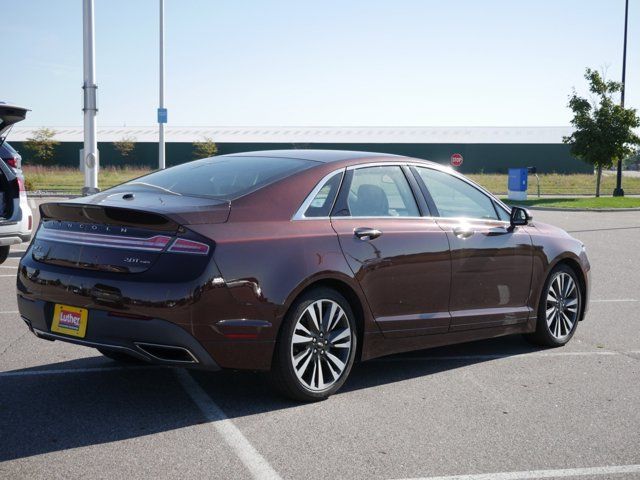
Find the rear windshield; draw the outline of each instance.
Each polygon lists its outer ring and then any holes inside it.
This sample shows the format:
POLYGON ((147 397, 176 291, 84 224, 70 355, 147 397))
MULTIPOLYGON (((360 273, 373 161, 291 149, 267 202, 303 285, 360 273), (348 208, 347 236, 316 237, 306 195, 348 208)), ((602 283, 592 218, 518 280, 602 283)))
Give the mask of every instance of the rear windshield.
POLYGON ((153 189, 184 195, 211 197, 232 200, 290 175, 313 166, 315 162, 306 160, 287 158, 253 157, 230 156, 228 157, 216 157, 193 161, 143 176, 114 188, 114 190, 153 189))

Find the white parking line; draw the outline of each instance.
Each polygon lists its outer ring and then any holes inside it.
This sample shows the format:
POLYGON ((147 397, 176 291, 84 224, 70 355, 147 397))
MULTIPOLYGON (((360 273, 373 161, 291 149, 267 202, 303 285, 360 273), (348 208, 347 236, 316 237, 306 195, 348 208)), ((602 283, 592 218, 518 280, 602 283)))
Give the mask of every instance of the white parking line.
POLYGON ((595 300, 590 300, 590 303, 608 303, 627 302, 640 302, 640 300, 636 299, 593 299, 595 300))
POLYGON ((0 311, 0 314, 18 314, 19 312, 18 310, 15 310, 11 311, 0 311))
POLYGON ((184 389, 208 420, 229 446, 236 454, 254 479, 264 479, 281 480, 280 476, 251 444, 242 433, 225 414, 220 408, 185 370, 176 370, 176 374, 184 389))
POLYGON ((403 480, 522 480, 552 478, 574 477, 587 476, 597 476, 604 475, 609 476, 617 474, 634 473, 640 473, 640 465, 634 465, 610 466, 579 468, 550 470, 540 470, 513 472, 503 472, 479 474, 460 475, 448 476, 422 477, 403 480))
POLYGON ((1 275, 0 276, 1 277, 11 277, 16 278, 16 275, 14 274, 3 274, 1 275))
POLYGON ((15 266, 10 266, 0 265, 0 268, 7 269, 16 269, 19 267, 15 266))

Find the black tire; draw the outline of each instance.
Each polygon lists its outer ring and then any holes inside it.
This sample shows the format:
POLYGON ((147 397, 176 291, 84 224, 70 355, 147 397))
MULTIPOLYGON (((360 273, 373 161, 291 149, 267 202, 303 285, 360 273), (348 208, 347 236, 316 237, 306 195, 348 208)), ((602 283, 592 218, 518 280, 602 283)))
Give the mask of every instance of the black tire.
MULTIPOLYGON (((327 288, 316 288, 305 293, 296 300, 289 310, 282 323, 275 349, 272 367, 270 374, 272 385, 278 392, 287 397, 298 401, 311 402, 324 400, 337 391, 345 382, 350 372, 354 362, 358 345, 358 334, 354 314, 347 300, 337 291, 327 288), (342 308, 350 329, 350 349, 344 358, 344 368, 339 375, 334 376, 332 385, 320 390, 311 390, 297 377, 292 360, 293 336, 300 318, 311 305, 318 301, 335 302, 342 308)), ((319 368, 327 373, 329 358, 329 354, 318 361, 319 368)), ((337 353, 330 345, 318 347, 330 353, 337 353)), ((314 351, 312 345, 307 345, 310 357, 314 351)), ((331 376, 332 371, 325 375, 331 376)), ((331 338, 328 332, 326 338, 331 338)), ((347 327, 342 319, 343 326, 347 327)), ((333 363, 331 368, 336 367, 333 363)))
POLYGON ((8 257, 10 250, 10 246, 0 246, 0 264, 4 263, 8 257))
POLYGON ((121 351, 98 348, 97 350, 103 355, 108 358, 115 361, 120 363, 135 364, 141 364, 146 362, 138 358, 121 351))
MULTIPOLYGON (((575 332, 582 312, 583 304, 583 298, 579 280, 574 270, 565 264, 560 264, 551 271, 546 280, 541 295, 538 308, 536 330, 532 333, 524 336, 531 343, 538 346, 547 347, 560 347, 566 344, 571 339, 575 332), (570 329, 565 330, 566 334, 558 338, 552 331, 552 327, 555 327, 555 323, 549 324, 547 320, 547 300, 552 284, 559 275, 568 275, 573 280, 575 287, 575 298, 577 302, 575 316, 574 320, 570 329)), ((561 324, 566 327, 566 323, 561 324)))

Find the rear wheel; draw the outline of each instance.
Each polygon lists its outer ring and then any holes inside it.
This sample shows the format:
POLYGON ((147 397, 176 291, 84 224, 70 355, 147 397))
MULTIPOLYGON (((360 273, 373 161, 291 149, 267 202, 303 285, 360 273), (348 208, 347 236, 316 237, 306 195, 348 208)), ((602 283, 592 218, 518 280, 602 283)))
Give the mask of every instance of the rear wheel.
POLYGON ((345 383, 353 364, 357 347, 357 339, 355 319, 349 304, 342 295, 332 289, 320 288, 307 292, 296 301, 286 316, 281 329, 276 347, 271 375, 275 388, 283 394, 296 400, 315 401, 326 399, 345 383))
POLYGON ((10 250, 10 246, 0 246, 0 264, 4 263, 8 257, 10 250))
POLYGON ((112 360, 122 363, 135 364, 140 364, 145 362, 133 356, 123 352, 117 350, 113 350, 98 348, 97 350, 103 355, 112 360))
POLYGON ((575 333, 582 308, 582 295, 577 277, 574 271, 566 265, 560 265, 553 269, 546 281, 539 304, 536 331, 531 334, 527 335, 527 339, 538 346, 556 347, 565 345, 575 333))

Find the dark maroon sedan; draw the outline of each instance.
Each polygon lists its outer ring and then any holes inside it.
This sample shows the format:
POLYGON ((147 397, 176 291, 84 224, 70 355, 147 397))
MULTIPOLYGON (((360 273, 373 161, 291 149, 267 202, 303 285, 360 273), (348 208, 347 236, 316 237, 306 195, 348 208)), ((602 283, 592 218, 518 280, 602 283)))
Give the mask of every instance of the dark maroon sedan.
POLYGON ((532 221, 526 210, 506 206, 482 188, 449 169, 430 162, 398 156, 358 152, 298 150, 257 152, 208 158, 159 171, 92 196, 41 206, 41 225, 20 264, 17 283, 20 316, 38 337, 94 347, 111 359, 188 366, 210 370, 233 369, 270 370, 275 385, 288 396, 304 400, 323 399, 340 389, 355 362, 387 354, 518 333, 543 346, 561 346, 570 340, 585 312, 589 289, 589 263, 582 243, 555 227, 532 221))

